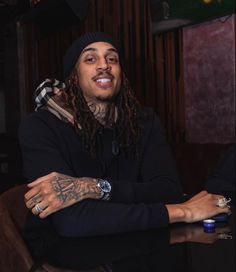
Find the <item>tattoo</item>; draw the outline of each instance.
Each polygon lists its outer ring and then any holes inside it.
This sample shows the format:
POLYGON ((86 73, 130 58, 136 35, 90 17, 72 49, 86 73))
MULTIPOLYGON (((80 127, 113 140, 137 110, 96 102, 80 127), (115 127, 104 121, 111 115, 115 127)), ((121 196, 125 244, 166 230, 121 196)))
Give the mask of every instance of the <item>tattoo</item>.
POLYGON ((42 200, 41 196, 39 195, 34 196, 31 200, 30 205, 30 207, 33 207, 42 200))
POLYGON ((106 108, 103 108, 92 102, 89 102, 88 105, 94 116, 101 124, 104 124, 104 120, 106 113, 106 108))
MULTIPOLYGON (((101 107, 101 106, 94 103, 90 101, 88 104, 89 107, 94 116, 100 124, 106 127, 111 127, 117 119, 118 113, 117 108, 113 102, 111 101, 107 101, 107 105, 105 107, 101 107)), ((104 100, 103 102, 105 102, 104 100)))
POLYGON ((56 193, 59 200, 64 203, 65 202, 73 199, 77 201, 82 199, 83 196, 89 193, 93 192, 97 192, 96 188, 96 185, 93 186, 89 186, 89 182, 91 185, 91 181, 83 181, 83 178, 80 179, 67 176, 63 175, 59 175, 54 178, 51 182, 53 189, 56 193))

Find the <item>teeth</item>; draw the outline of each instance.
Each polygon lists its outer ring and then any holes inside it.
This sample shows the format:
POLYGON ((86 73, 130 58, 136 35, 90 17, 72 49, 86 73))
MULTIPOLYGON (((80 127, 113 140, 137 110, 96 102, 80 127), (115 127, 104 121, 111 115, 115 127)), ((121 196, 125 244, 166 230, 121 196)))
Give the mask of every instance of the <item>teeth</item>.
POLYGON ((96 82, 104 83, 109 82, 111 82, 111 80, 107 78, 100 78, 102 79, 97 79, 96 82))

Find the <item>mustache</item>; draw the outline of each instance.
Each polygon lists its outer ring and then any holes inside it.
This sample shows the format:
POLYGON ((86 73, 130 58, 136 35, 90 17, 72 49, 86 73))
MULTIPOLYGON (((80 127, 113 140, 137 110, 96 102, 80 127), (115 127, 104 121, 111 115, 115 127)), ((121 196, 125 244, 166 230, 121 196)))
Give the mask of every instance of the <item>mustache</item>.
POLYGON ((113 79, 114 77, 110 71, 106 70, 102 71, 100 71, 91 79, 95 80, 102 77, 107 77, 113 79))

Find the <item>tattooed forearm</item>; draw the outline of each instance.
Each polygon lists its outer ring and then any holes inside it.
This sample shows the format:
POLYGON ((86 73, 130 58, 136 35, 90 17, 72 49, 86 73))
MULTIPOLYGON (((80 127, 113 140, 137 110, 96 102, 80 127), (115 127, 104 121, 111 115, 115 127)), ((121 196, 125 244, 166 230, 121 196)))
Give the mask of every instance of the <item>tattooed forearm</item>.
POLYGON ((63 203, 67 201, 72 200, 78 201, 83 199, 86 194, 93 193, 98 193, 99 195, 99 190, 97 187, 95 182, 89 181, 85 178, 81 178, 81 179, 70 177, 62 175, 59 175, 54 178, 51 182, 53 189, 56 193, 59 200, 63 203))
POLYGON ((69 176, 64 175, 56 172, 52 172, 47 175, 40 178, 36 180, 29 185, 30 189, 25 195, 25 202, 27 207, 31 210, 33 214, 40 216, 40 218, 44 218, 55 212, 72 205, 76 203, 85 199, 101 199, 101 190, 98 185, 98 179, 91 177, 83 177, 77 178, 69 176))

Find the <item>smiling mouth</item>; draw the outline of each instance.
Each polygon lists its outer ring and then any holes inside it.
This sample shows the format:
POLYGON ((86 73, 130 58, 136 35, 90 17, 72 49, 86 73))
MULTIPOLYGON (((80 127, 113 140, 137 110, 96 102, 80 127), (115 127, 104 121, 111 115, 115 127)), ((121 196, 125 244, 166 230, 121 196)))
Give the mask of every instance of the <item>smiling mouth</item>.
POLYGON ((100 82, 110 82, 112 81, 114 77, 111 73, 107 71, 104 71, 99 73, 91 79, 95 80, 93 81, 100 82))
POLYGON ((112 79, 106 78, 100 78, 96 80, 95 79, 95 83, 97 87, 104 89, 111 88, 113 86, 112 81, 112 79))
POLYGON ((99 73, 91 79, 95 80, 94 81, 97 87, 104 89, 111 88, 113 86, 113 82, 114 76, 110 73, 108 71, 104 71, 99 73))
POLYGON ((111 79, 109 78, 100 78, 96 80, 94 80, 98 83, 110 83, 111 81, 111 79))

